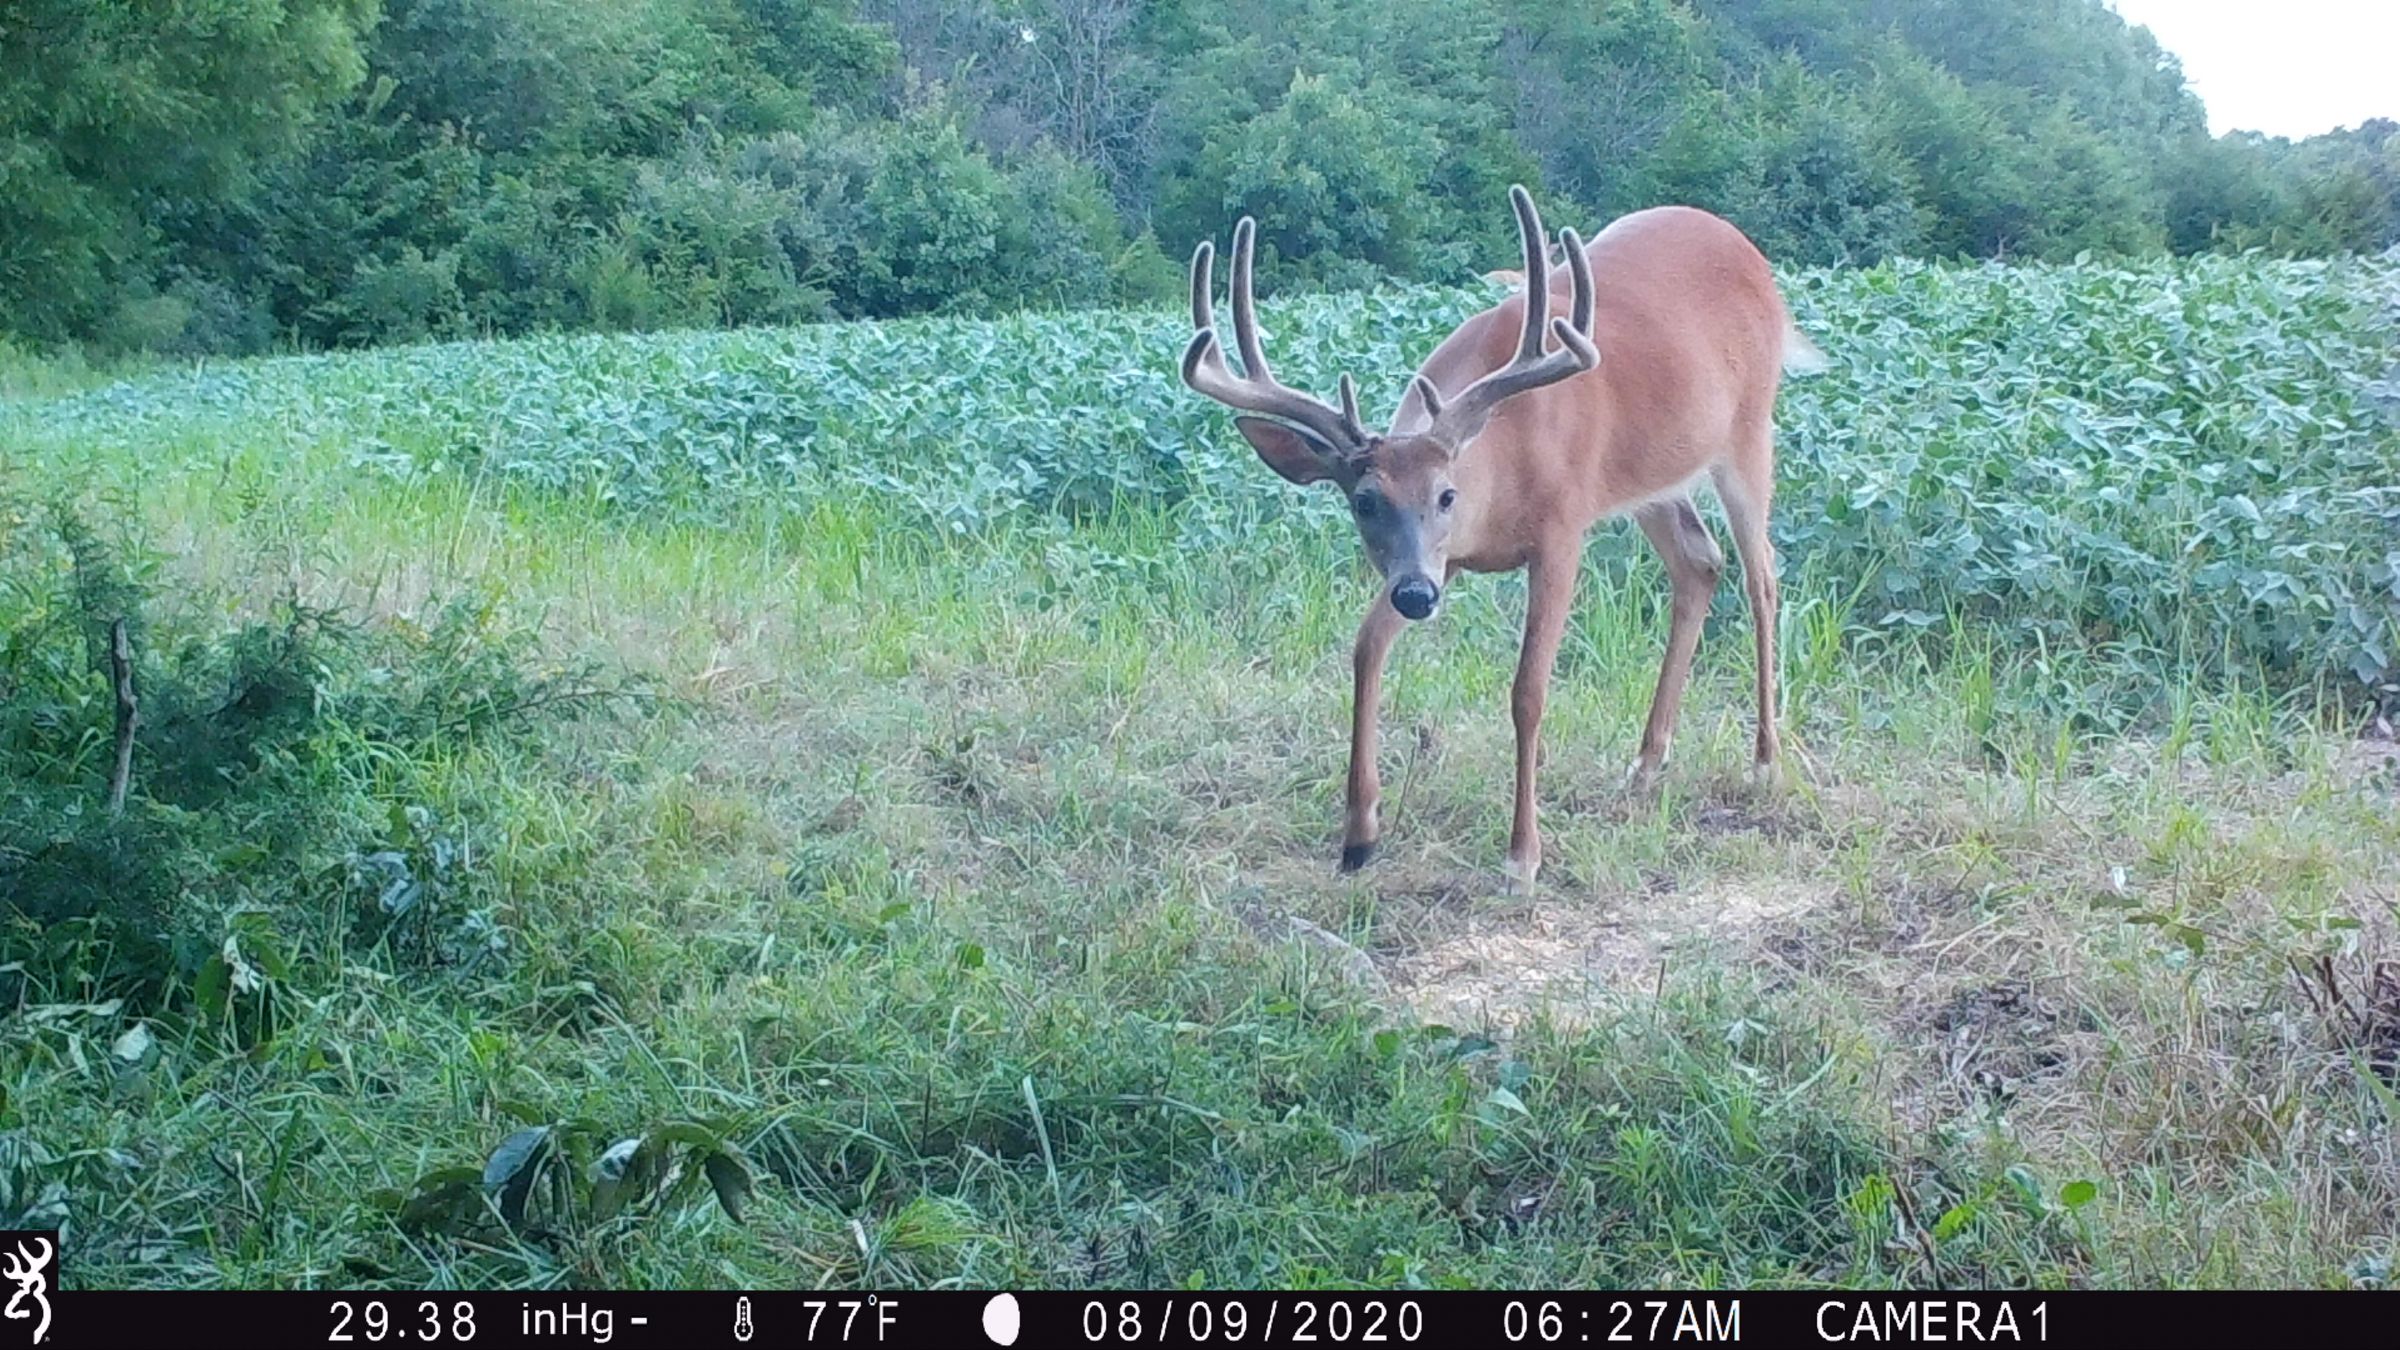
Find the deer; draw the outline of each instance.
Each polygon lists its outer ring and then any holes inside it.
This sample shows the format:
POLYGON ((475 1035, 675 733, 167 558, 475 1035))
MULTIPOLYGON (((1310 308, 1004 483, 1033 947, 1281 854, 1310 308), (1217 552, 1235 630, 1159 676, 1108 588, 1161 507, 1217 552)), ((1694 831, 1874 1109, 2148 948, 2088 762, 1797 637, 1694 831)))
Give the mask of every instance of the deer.
POLYGON ((1704 625, 1727 561, 1692 495, 1704 483, 1713 487, 1737 546, 1756 645, 1754 779, 1777 782, 1777 569, 1768 523, 1775 478, 1772 415, 1783 374, 1823 370, 1827 358, 1792 322, 1765 256, 1733 223, 1697 208, 1668 205, 1619 217, 1589 242, 1562 228, 1556 270, 1531 193, 1511 187, 1528 285, 1456 326, 1415 372, 1389 427, 1378 435, 1361 422, 1354 379, 1340 376, 1337 405, 1279 383, 1262 348, 1252 293, 1256 221, 1245 215, 1234 230, 1229 291, 1241 374, 1228 366, 1214 311, 1213 240, 1200 242, 1190 264, 1191 335, 1180 364, 1184 384, 1239 414, 1234 424, 1267 467, 1295 486, 1331 482, 1345 495, 1365 556, 1382 579, 1352 644, 1353 706, 1339 873, 1362 869, 1379 850, 1378 719, 1382 680, 1398 632, 1433 615, 1457 575, 1526 572, 1526 616, 1510 701, 1515 735, 1514 815, 1504 869, 1512 892, 1533 891, 1543 857, 1535 788, 1541 724, 1589 533, 1600 521, 1630 516, 1665 563, 1672 595, 1662 667, 1626 786, 1636 794, 1656 791, 1704 625))

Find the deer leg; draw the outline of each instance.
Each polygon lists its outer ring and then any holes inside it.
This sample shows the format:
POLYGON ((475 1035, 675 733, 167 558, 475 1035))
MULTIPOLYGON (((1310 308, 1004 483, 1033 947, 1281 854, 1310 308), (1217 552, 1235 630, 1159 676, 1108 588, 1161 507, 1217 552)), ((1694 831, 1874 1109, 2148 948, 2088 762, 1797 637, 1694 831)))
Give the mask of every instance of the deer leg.
POLYGON ((1346 809, 1340 872, 1355 872, 1373 858, 1379 836, 1378 720, 1381 682, 1391 645, 1405 621, 1379 587, 1358 631, 1353 652, 1354 677, 1353 734, 1346 788, 1346 809))
POLYGON ((1772 444, 1761 434, 1756 450, 1740 464, 1717 471, 1716 482, 1740 556, 1745 590, 1755 629, 1757 722, 1753 773, 1761 783, 1773 783, 1778 773, 1779 740, 1776 722, 1778 669, 1776 644, 1779 598, 1776 555, 1768 533, 1768 511, 1772 488, 1772 444))
POLYGON ((1514 814, 1507 868, 1513 891, 1531 893, 1542 861, 1537 815, 1536 782, 1540 725, 1557 652, 1569 617, 1580 560, 1579 539, 1536 556, 1528 566, 1528 606, 1524 638, 1512 692, 1512 709, 1516 738, 1516 764, 1514 814))
POLYGON ((1671 618, 1664 659, 1636 760, 1628 773, 1628 786, 1637 793, 1652 790, 1666 761, 1703 626, 1724 568, 1725 555, 1688 498, 1649 505, 1636 512, 1636 520, 1668 569, 1672 589, 1671 618))

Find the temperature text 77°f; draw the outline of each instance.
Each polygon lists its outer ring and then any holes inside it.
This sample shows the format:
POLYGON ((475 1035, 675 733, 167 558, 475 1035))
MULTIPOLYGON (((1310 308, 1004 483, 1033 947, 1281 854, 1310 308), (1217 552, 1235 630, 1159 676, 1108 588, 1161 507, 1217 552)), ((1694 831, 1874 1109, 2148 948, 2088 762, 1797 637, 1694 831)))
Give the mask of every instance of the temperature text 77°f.
POLYGON ((802 1341, 809 1343, 882 1342, 896 1323, 897 1300, 868 1294, 864 1299, 806 1300, 800 1306, 808 1312, 807 1322, 800 1329, 802 1341))

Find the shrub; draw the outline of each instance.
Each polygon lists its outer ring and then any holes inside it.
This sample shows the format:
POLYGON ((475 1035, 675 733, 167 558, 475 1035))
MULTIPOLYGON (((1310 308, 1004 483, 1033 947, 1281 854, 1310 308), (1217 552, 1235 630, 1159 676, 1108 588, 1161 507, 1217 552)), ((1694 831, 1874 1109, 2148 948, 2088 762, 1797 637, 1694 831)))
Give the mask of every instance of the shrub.
POLYGON ((422 628, 399 620, 370 626, 288 603, 267 619, 219 627, 162 598, 153 563, 131 541, 91 528, 73 508, 35 514, 0 499, 0 934, 12 963, 6 978, 50 1001, 120 997, 157 1010, 194 1001, 207 1016, 246 1017, 250 1039, 272 1034, 261 987, 280 979, 292 933, 319 930, 330 913, 364 945, 385 943, 397 959, 425 966, 471 965, 504 948, 505 938, 474 905, 479 887, 460 829, 411 795, 420 787, 407 767, 440 746, 443 755, 615 694, 584 670, 533 674, 530 634, 488 603, 464 599, 440 607, 422 628), (140 711, 129 787, 121 813, 108 809, 118 723, 107 634, 121 620, 129 633, 140 711))

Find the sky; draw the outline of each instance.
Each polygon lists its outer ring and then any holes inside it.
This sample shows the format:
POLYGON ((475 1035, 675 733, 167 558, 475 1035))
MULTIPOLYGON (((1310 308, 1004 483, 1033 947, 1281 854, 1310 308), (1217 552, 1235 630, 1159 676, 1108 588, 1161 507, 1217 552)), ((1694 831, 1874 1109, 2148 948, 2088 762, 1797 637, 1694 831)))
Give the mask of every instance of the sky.
POLYGON ((2144 26, 2180 60, 2188 83, 2206 104, 2212 133, 2247 129, 2296 139, 2381 116, 2400 119, 2400 0, 2113 0, 2114 9, 2130 23, 2144 26))

